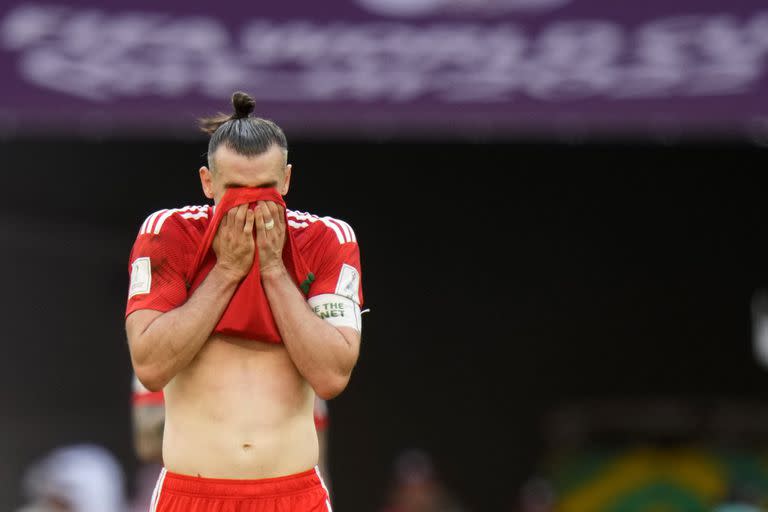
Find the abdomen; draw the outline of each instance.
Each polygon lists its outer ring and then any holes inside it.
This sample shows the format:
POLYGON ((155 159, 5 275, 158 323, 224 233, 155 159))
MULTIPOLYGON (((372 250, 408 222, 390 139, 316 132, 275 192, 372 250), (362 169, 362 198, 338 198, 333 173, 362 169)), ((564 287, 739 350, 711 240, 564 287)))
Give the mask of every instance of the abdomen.
POLYGON ((296 473, 309 469, 317 463, 317 438, 312 415, 314 394, 293 364, 284 345, 214 336, 204 346, 188 367, 177 375, 165 389, 166 401, 166 419, 163 456, 168 471, 211 478, 266 478, 296 473))

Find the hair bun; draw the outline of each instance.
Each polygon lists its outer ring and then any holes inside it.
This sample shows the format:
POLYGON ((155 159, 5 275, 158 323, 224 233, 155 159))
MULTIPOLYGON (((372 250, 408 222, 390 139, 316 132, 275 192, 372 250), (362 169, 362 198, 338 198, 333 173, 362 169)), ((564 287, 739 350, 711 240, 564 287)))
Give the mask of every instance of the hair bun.
POLYGON ((247 118, 255 110, 255 103, 254 99, 244 92, 238 91, 233 94, 232 99, 232 103, 235 112, 232 117, 234 119, 238 119, 247 118))

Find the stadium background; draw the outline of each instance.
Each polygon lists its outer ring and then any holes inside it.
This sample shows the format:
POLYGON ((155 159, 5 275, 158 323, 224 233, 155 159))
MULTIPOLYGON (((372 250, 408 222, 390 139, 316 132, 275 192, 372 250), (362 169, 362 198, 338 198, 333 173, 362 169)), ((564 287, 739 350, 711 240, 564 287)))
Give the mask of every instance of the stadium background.
MULTIPOLYGON (((322 116, 286 121, 295 172, 288 207, 346 219, 355 229, 361 245, 367 313, 361 358, 347 392, 331 402, 331 466, 337 511, 381 510, 391 483, 393 461, 402 450, 419 447, 431 455, 440 478, 471 510, 518 510, 519 494, 532 479, 547 479, 558 493, 558 510, 650 510, 653 504, 672 510, 702 510, 723 500, 734 487, 747 486, 763 501, 768 493, 768 403, 765 398, 768 375, 754 358, 750 301, 768 282, 766 228, 766 137, 753 126, 766 117, 764 78, 752 90, 700 99, 663 100, 661 107, 685 104, 687 109, 669 117, 686 123, 653 130, 658 118, 642 121, 642 105, 624 112, 636 122, 620 130, 587 126, 542 128, 541 122, 555 107, 538 110, 538 123, 502 128, 504 112, 487 126, 449 108, 450 125, 399 131, 396 116, 384 122, 381 110, 369 110, 365 130, 322 128, 322 116), (739 116, 711 123, 730 106, 739 116), (698 108, 712 108, 706 122, 692 113, 698 108)), ((40 92, 51 105, 3 99, 3 200, 0 206, 5 357, 0 358, 0 396, 4 405, 0 429, 0 509, 12 510, 22 503, 20 484, 24 467, 56 446, 86 440, 104 445, 117 455, 129 478, 136 464, 130 442, 130 366, 123 328, 128 253, 143 217, 159 208, 201 203, 197 170, 204 161, 205 139, 191 130, 193 116, 227 108, 226 99, 187 104, 183 112, 171 108, 121 130, 104 103, 92 107, 82 119, 72 116, 81 99, 58 112, 55 103, 65 92, 40 92)), ((581 114, 568 102, 569 119, 581 114)), ((120 104, 116 119, 131 105, 120 104)), ((752 4, 734 6, 742 14, 752 4)))

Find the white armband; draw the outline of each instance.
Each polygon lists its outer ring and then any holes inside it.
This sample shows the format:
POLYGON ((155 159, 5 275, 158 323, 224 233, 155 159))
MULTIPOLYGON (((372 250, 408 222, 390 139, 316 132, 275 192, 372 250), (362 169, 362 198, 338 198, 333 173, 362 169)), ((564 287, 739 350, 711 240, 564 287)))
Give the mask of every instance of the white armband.
POLYGON ((308 298, 308 304, 318 316, 336 327, 350 327, 360 332, 362 327, 361 320, 361 312, 360 308, 355 302, 348 298, 337 294, 322 294, 308 298))

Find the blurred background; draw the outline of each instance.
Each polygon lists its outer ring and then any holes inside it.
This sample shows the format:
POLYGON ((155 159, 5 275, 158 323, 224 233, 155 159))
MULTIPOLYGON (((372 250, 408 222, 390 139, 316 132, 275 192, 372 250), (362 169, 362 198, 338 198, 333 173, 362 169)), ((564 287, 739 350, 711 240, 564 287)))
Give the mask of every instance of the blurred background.
POLYGON ((336 510, 405 512, 496 511, 546 512, 751 511, 768 506, 768 258, 768 8, 762 0, 648 0, 639 4, 601 0, 289 0, 271 4, 224 1, 199 6, 179 1, 29 3, 6 0, 0 8, 0 149, 4 193, 0 211, 3 348, 0 376, 0 510, 16 511, 70 479, 104 476, 104 499, 87 505, 60 504, 60 510, 109 511, 143 500, 131 426, 131 370, 123 326, 129 252, 143 218, 157 209, 203 203, 196 171, 205 161, 207 139, 195 130, 195 118, 230 109, 229 96, 240 88, 257 98, 257 114, 275 120, 287 131, 294 174, 288 207, 346 219, 360 240, 367 313, 361 357, 348 390, 329 403, 329 466, 336 510))

